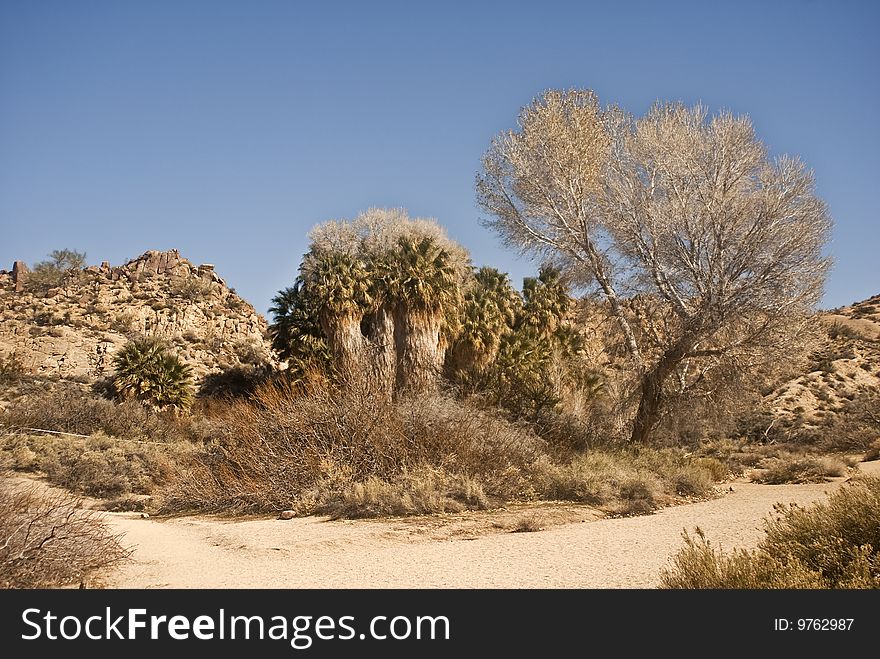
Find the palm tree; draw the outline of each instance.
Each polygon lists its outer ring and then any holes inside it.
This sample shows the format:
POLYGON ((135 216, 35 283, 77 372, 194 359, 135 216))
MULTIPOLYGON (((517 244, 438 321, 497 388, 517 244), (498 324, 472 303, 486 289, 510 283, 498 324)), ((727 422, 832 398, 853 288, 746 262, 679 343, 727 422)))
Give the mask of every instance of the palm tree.
POLYGON ((563 324, 564 319, 571 306, 571 300, 566 283, 562 279, 560 271, 552 266, 545 265, 540 268, 538 277, 528 277, 523 280, 523 310, 517 325, 543 336, 548 337, 556 332, 563 324))
POLYGON ((344 374, 360 372, 365 365, 366 341, 361 329, 362 320, 372 301, 372 276, 363 260, 346 252, 309 252, 301 268, 301 275, 308 289, 308 293, 316 302, 318 319, 337 369, 344 374))
POLYGON ((558 379, 553 377, 554 353, 552 343, 533 332, 519 331, 504 336, 495 361, 491 370, 491 383, 496 405, 500 405, 510 411, 514 417, 525 417, 535 422, 545 410, 554 408, 561 400, 561 392, 558 379))
POLYGON ((392 302, 395 345, 397 354, 396 391, 410 393, 425 391, 435 385, 441 370, 448 338, 444 334, 444 321, 447 314, 452 313, 460 302, 460 275, 448 251, 430 236, 417 237, 400 237, 394 258, 386 261, 388 268, 383 279, 387 298, 392 302))
POLYGON ((117 398, 124 400, 133 398, 158 407, 184 408, 191 402, 192 394, 191 367, 169 352, 164 343, 156 337, 145 337, 130 341, 113 358, 114 370, 113 385, 117 398))
POLYGON ((318 303, 300 276, 293 286, 282 290, 272 299, 273 305, 270 309, 274 320, 270 328, 273 347, 281 358, 289 363, 287 372, 295 378, 301 377, 308 371, 314 369, 326 371, 330 364, 330 352, 319 319, 319 308, 318 303))
POLYGON ((449 357, 447 366, 450 376, 468 389, 472 389, 485 370, 495 360, 502 337, 511 332, 522 307, 522 300, 510 283, 508 275, 490 267, 482 267, 477 271, 464 294, 458 332, 449 357))
POLYGON ((317 347, 312 341, 324 337, 332 368, 339 376, 351 373, 365 374, 390 396, 401 390, 421 391, 435 383, 455 323, 461 297, 460 286, 471 265, 465 249, 447 238, 434 220, 409 219, 403 211, 372 209, 352 221, 329 221, 315 227, 310 234, 311 245, 301 264, 299 279, 293 288, 282 290, 275 299, 274 343, 282 357, 299 353, 297 341, 306 342, 309 349, 317 347))

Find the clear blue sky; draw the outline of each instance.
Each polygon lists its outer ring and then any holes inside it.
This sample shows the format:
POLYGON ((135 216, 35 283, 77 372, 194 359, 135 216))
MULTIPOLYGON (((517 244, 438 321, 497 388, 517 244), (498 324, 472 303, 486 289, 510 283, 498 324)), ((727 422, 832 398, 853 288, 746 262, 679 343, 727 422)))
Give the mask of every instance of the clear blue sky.
POLYGON ((641 114, 657 99, 680 100, 749 114, 771 153, 797 154, 815 171, 818 191, 829 205, 836 224, 830 251, 836 262, 822 307, 830 308, 880 293, 880 126, 880 3, 837 0, 790 1, 536 2, 332 2, 187 0, 105 1, 0 0, 0 267, 9 269, 14 259, 35 263, 55 248, 85 250, 89 263, 121 263, 149 249, 178 248, 190 261, 214 263, 220 275, 263 313, 278 290, 292 283, 312 225, 330 218, 352 217, 368 207, 404 207, 413 215, 434 217, 472 253, 474 262, 508 270, 517 286, 537 268, 501 247, 493 234, 480 225, 473 180, 492 135, 514 124, 519 109, 546 88, 591 87, 602 100, 641 114))

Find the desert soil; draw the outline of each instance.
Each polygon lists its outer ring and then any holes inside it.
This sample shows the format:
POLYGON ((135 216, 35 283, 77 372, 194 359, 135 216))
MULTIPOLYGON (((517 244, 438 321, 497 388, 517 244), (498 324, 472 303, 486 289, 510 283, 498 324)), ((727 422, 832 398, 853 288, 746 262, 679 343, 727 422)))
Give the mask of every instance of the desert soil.
MULTIPOLYGON (((713 543, 724 548, 754 547, 763 536, 763 521, 777 502, 804 505, 823 498, 848 479, 844 476, 823 484, 763 485, 745 482, 725 483, 718 498, 661 509, 650 515, 607 519, 591 508, 560 504, 549 504, 463 514, 377 520, 334 520, 312 517, 284 520, 269 518, 180 517, 167 519, 143 518, 137 513, 106 513, 107 519, 133 550, 132 561, 101 578, 104 586, 112 588, 652 588, 658 585, 661 571, 682 545, 682 531, 699 526, 713 543), (512 532, 524 520, 541 529, 534 532, 512 532)), ((858 470, 880 476, 880 461, 858 464, 858 470)))

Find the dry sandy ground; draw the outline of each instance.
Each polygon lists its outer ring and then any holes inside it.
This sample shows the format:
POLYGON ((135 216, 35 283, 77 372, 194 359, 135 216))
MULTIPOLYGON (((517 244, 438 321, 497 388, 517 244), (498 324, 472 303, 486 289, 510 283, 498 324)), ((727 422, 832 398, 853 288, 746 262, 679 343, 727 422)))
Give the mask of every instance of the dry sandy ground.
MULTIPOLYGON (((286 520, 258 518, 232 520, 206 516, 143 520, 137 513, 107 513, 114 529, 125 534, 123 543, 134 547, 133 560, 103 579, 110 588, 650 588, 658 586, 660 571, 682 546, 681 531, 701 527, 712 542, 725 548, 755 546, 762 536, 762 522, 777 502, 806 505, 825 496, 846 479, 838 478, 829 483, 801 485, 761 485, 742 482, 716 499, 667 508, 646 516, 601 519, 594 510, 575 506, 548 505, 503 511, 376 521, 332 521, 315 517, 286 520), (535 532, 510 532, 523 516, 538 520, 548 528, 535 532)), ((858 464, 859 470, 880 476, 880 461, 858 464)))

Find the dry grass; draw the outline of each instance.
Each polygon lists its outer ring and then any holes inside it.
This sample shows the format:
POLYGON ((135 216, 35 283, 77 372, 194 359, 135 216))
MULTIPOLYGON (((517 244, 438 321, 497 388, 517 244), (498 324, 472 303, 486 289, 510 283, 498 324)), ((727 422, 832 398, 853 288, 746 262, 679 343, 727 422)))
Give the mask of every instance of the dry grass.
POLYGON ((754 482, 767 484, 806 483, 813 483, 826 482, 832 477, 845 475, 850 467, 842 459, 832 456, 806 456, 802 457, 786 455, 782 457, 772 458, 766 461, 767 467, 756 471, 750 479, 754 482))
POLYGON ((564 424, 569 440, 550 443, 525 424, 512 422, 497 410, 481 408, 439 393, 391 402, 369 377, 348 379, 345 386, 334 386, 318 376, 295 384, 280 378, 260 384, 250 396, 205 400, 187 416, 156 412, 134 401, 117 405, 74 383, 62 382, 17 399, 0 418, 2 424, 84 434, 90 437, 8 434, 0 439, 0 457, 14 469, 44 473, 50 481, 82 494, 115 499, 105 505, 112 510, 143 509, 147 495, 152 512, 176 513, 190 511, 237 513, 272 512, 293 509, 299 514, 321 514, 333 517, 396 516, 484 509, 514 501, 559 500, 590 504, 614 515, 644 514, 676 500, 709 496, 713 482, 727 474, 723 465, 712 457, 689 459, 679 450, 626 447, 610 443, 601 448, 572 441, 579 426, 564 424))
POLYGON ((391 483, 371 476, 362 482, 347 482, 336 488, 332 483, 324 482, 318 485, 315 491, 315 513, 329 515, 333 518, 347 518, 416 515, 443 512, 460 512, 467 509, 485 509, 490 505, 480 483, 474 479, 458 474, 451 474, 438 470, 424 467, 411 473, 403 473, 391 483))
POLYGON ((777 505, 776 516, 765 521, 765 538, 755 551, 737 550, 726 552, 713 546, 698 528, 696 540, 685 533, 685 546, 673 559, 671 568, 663 572, 661 578, 662 587, 691 589, 786 588, 860 589, 880 587, 880 478, 864 477, 853 481, 832 494, 826 502, 820 502, 807 507, 777 505))
POLYGON ((94 571, 115 565, 127 558, 129 551, 121 546, 119 537, 112 534, 106 525, 93 512, 81 509, 79 499, 67 493, 41 494, 35 486, 15 487, 6 475, 0 475, 0 588, 43 588, 82 584, 94 571))
POLYGON ((185 416, 170 410, 157 411, 135 400, 118 403, 108 400, 78 383, 70 381, 51 382, 47 381, 33 381, 0 415, 0 426, 12 429, 32 428, 85 435, 100 433, 118 438, 170 442, 185 440, 197 442, 210 438, 213 428, 207 416, 198 407, 185 416))
POLYGON ((548 458, 538 461, 533 472, 533 478, 543 498, 581 502, 597 506, 617 515, 643 514, 682 497, 698 498, 709 496, 717 474, 724 471, 715 462, 707 459, 690 460, 677 450, 641 448, 597 451, 575 456, 567 462, 555 463, 548 458))
POLYGON ((542 452, 542 440, 501 418, 479 410, 466 408, 442 396, 392 403, 367 383, 336 389, 322 383, 305 390, 278 382, 259 388, 251 401, 230 401, 222 434, 184 469, 166 507, 168 511, 193 509, 219 511, 273 511, 291 508, 303 514, 321 511, 336 515, 408 514, 456 509, 458 502, 469 507, 485 507, 491 497, 508 497, 523 490, 524 476, 515 477, 542 452))
POLYGON ((168 444, 149 444, 133 441, 116 439, 99 434, 88 438, 38 435, 10 435, 0 435, 0 461, 13 470, 43 473, 49 481, 75 492, 96 497, 120 497, 130 494, 151 494, 169 482, 174 472, 174 463, 186 452, 192 450, 192 446, 186 443, 168 444))
POLYGON ((564 454, 521 425, 510 422, 492 410, 480 409, 438 394, 392 403, 365 380, 336 389, 322 382, 297 387, 278 382, 260 387, 252 399, 231 401, 220 436, 183 469, 163 508, 168 513, 196 510, 219 512, 274 512, 291 508, 299 514, 328 514, 334 517, 422 514, 488 508, 510 501, 561 500, 591 503, 617 514, 646 513, 676 498, 708 496, 717 469, 687 459, 674 450, 611 450, 564 454))
POLYGON ((517 533, 537 532, 543 530, 546 526, 542 519, 535 515, 527 515, 519 518, 510 532, 517 533))

